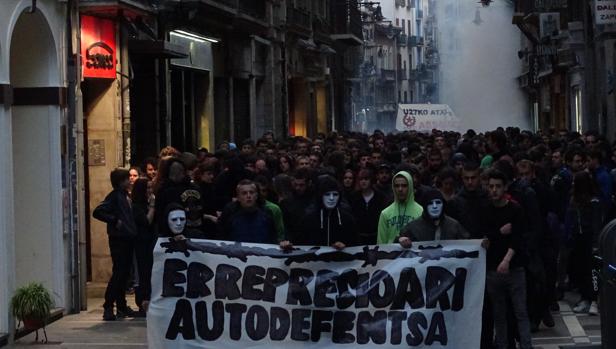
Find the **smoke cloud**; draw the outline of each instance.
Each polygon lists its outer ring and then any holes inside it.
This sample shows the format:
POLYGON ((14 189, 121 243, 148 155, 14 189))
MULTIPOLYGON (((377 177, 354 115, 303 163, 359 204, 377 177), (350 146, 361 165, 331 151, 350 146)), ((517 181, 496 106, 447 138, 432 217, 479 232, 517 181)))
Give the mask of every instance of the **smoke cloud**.
POLYGON ((439 48, 441 61, 440 70, 440 102, 449 105, 462 121, 462 130, 472 128, 479 131, 493 130, 498 127, 516 126, 527 130, 532 126, 529 106, 516 78, 522 74, 522 63, 517 54, 521 46, 521 34, 518 28, 511 24, 514 10, 511 2, 504 0, 497 0, 487 7, 483 7, 475 1, 463 0, 439 0, 434 2, 437 7, 437 17, 439 29, 439 48))

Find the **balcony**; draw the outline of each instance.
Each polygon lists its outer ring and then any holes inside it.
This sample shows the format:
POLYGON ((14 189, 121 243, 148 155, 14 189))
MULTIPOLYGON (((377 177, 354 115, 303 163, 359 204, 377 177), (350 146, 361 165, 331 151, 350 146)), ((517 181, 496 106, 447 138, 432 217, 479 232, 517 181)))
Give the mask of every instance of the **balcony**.
POLYGON ((363 29, 362 25, 361 14, 357 0, 332 0, 332 17, 330 23, 334 24, 331 38, 350 46, 358 46, 363 45, 363 29))
POLYGON ((320 42, 328 44, 331 44, 333 41, 330 36, 332 31, 330 23, 324 18, 313 16, 312 27, 314 34, 314 39, 316 42, 320 42))
POLYGON ((407 74, 407 69, 400 68, 399 70, 398 68, 397 80, 400 81, 406 80, 408 79, 407 74))
POLYGON ((396 74, 395 70, 391 69, 382 69, 380 70, 380 74, 379 76, 381 80, 386 81, 395 81, 396 79, 396 74))
POLYGON ((115 16, 123 13, 130 16, 145 16, 154 14, 156 11, 149 0, 83 0, 79 2, 79 9, 81 13, 85 14, 100 15, 115 16))
POLYGON ((287 8, 287 26, 289 30, 295 33, 303 36, 309 38, 312 31, 311 22, 311 14, 305 10, 297 8, 287 8))
POLYGON ((408 38, 406 34, 405 33, 401 33, 398 38, 397 41, 398 46, 401 47, 405 47, 407 46, 408 38))
POLYGON ((424 44, 424 38, 419 36, 418 36, 413 35, 408 37, 408 46, 410 47, 414 47, 423 46, 424 44))
POLYGON ((406 7, 406 2, 408 1, 404 0, 395 0, 395 6, 398 7, 406 7))
POLYGON ((418 9, 416 15, 416 20, 420 20, 424 18, 424 11, 420 9, 418 9))
MULTIPOLYGON (((240 13, 242 13, 257 19, 262 20, 266 20, 266 5, 265 0, 239 0, 239 7, 240 13)), ((222 2, 228 2, 230 3, 234 1, 230 0, 222 0, 222 2)))

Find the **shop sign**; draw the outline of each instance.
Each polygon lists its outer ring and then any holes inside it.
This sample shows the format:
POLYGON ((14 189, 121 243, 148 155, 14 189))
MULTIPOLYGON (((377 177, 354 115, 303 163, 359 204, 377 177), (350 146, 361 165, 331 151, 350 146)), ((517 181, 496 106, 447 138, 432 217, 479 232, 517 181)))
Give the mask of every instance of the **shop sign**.
POLYGON ((91 16, 82 15, 81 18, 81 51, 83 78, 93 78, 116 79, 116 42, 115 25, 114 21, 91 16))
POLYGON ((599 25, 608 24, 616 24, 616 0, 595 0, 594 5, 595 23, 599 25))

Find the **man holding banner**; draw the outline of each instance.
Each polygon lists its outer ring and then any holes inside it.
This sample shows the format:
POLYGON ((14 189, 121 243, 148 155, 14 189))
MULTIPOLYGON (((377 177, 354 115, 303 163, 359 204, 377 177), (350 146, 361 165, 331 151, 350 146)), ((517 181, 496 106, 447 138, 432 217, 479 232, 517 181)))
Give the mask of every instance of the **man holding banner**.
POLYGON ((155 249, 152 301, 148 313, 148 346, 153 349, 168 348, 256 349, 261 348, 333 348, 338 347, 397 348, 401 346, 417 348, 479 348, 481 326, 468 326, 481 320, 485 276, 485 253, 478 240, 443 241, 428 243, 417 243, 414 249, 402 249, 396 245, 350 247, 340 251, 330 247, 306 247, 283 251, 275 245, 244 244, 205 240, 188 240, 178 241, 160 238, 155 249))

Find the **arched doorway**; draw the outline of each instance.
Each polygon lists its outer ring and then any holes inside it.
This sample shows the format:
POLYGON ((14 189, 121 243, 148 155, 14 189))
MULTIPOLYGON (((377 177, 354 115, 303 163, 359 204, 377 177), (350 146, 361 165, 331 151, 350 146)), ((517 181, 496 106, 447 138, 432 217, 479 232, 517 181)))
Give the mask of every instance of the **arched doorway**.
POLYGON ((14 91, 14 102, 9 114, 12 166, 12 229, 14 245, 14 286, 18 287, 33 281, 41 282, 52 291, 58 307, 64 307, 65 296, 64 277, 64 248, 62 222, 62 173, 60 140, 61 126, 61 109, 58 103, 51 102, 44 94, 51 94, 61 83, 57 51, 52 31, 43 13, 38 9, 35 13, 22 12, 15 23, 11 37, 9 71, 10 83, 14 91))

